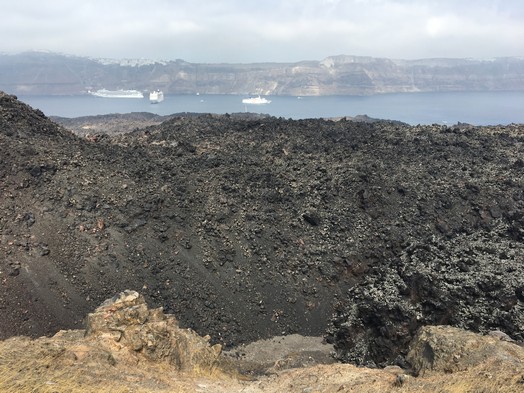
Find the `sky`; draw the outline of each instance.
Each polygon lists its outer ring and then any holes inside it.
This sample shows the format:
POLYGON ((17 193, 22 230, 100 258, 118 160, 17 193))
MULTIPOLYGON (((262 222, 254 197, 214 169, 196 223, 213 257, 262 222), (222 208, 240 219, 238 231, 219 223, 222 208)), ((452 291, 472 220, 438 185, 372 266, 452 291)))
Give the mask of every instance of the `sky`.
POLYGON ((524 56, 524 0, 207 0, 45 0, 16 0, 0 2, 0 53, 17 53, 32 50, 41 50, 97 58, 171 60, 178 59, 198 63, 294 62, 304 60, 319 60, 339 54, 407 59, 444 57, 449 58, 488 58, 510 56, 524 56))

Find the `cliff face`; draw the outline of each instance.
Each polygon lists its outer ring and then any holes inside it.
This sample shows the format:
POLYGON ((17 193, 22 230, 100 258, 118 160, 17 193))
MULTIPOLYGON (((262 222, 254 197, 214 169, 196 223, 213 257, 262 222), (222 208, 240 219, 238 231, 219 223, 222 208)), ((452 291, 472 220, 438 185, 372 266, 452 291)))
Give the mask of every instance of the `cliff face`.
POLYGON ((102 88, 113 89, 123 88, 143 90, 160 89, 169 94, 250 94, 285 95, 362 95, 403 92, 524 90, 524 58, 500 58, 487 60, 455 59, 395 60, 390 59, 350 56, 333 56, 320 61, 306 61, 294 63, 230 64, 196 64, 179 60, 166 62, 138 61, 109 61, 37 52, 15 55, 0 55, 0 89, 18 95, 83 94, 89 90, 102 88))

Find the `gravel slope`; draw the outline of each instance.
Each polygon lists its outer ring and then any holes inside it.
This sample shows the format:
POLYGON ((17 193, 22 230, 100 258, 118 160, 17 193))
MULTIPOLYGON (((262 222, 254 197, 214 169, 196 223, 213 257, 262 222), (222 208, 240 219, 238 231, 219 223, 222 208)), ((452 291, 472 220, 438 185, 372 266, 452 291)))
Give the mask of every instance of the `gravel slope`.
POLYGON ((320 120, 251 119, 212 115, 176 117, 154 126, 121 135, 77 137, 8 95, 0 95, 0 277, 0 306, 10 312, 0 322, 0 337, 50 334, 61 328, 80 327, 87 312, 119 290, 132 289, 142 292, 151 306, 163 306, 185 325, 227 347, 277 335, 297 333, 310 336, 327 334, 341 360, 367 364, 403 363, 407 343, 420 325, 446 323, 482 332, 497 328, 522 341, 524 292, 522 250, 524 236, 522 167, 524 132, 523 126, 481 127, 410 126, 388 122, 367 123, 320 120))

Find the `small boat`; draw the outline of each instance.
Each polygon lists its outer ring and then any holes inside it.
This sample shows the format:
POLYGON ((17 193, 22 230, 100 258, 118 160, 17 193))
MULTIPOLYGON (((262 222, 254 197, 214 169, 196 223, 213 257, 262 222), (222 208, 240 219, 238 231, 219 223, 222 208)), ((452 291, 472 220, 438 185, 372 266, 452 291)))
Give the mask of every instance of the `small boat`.
POLYGON ((162 102, 164 99, 164 95, 162 91, 158 90, 150 92, 149 97, 150 103, 152 103, 153 104, 162 102))
POLYGON ((124 90, 122 89, 118 90, 113 90, 102 89, 95 91, 88 91, 88 93, 94 96, 106 98, 144 98, 143 93, 137 90, 124 90))
POLYGON ((267 104, 271 103, 271 100, 268 100, 265 98, 260 97, 260 95, 257 97, 253 97, 247 98, 242 100, 242 103, 247 104, 257 104, 255 105, 262 104, 267 104))

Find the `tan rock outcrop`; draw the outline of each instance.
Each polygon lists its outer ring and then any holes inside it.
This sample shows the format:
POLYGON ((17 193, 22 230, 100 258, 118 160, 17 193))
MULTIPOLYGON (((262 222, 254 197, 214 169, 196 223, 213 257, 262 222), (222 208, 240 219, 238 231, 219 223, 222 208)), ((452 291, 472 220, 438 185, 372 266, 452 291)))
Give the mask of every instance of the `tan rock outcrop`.
POLYGON ((413 367, 416 374, 423 374, 427 371, 432 371, 448 373, 466 371, 491 360, 497 363, 513 363, 521 367, 524 363, 524 348, 507 340, 503 340, 497 335, 492 334, 484 336, 468 331, 448 326, 425 326, 420 329, 410 344, 410 350, 406 358, 413 367))
POLYGON ((85 335, 87 340, 95 340, 111 352, 116 360, 127 360, 136 356, 142 356, 151 361, 164 361, 174 366, 180 371, 211 370, 217 367, 221 349, 220 345, 211 346, 206 338, 202 338, 190 329, 184 329, 180 328, 174 316, 164 314, 162 308, 149 309, 142 295, 134 291, 126 290, 105 301, 94 312, 88 315, 85 335))

